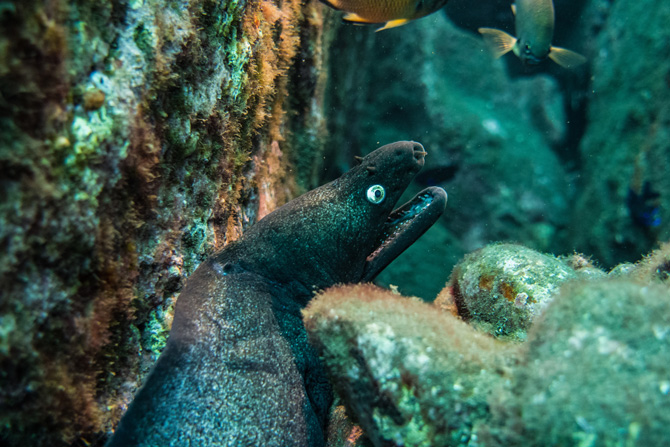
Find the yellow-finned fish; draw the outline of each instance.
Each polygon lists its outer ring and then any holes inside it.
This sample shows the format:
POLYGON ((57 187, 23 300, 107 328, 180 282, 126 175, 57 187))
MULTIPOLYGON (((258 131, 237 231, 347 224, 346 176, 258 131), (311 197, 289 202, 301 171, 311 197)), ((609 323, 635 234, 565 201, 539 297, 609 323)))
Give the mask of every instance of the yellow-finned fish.
POLYGON ((343 20, 349 22, 370 24, 386 22, 384 26, 376 31, 402 26, 412 20, 426 16, 435 12, 444 6, 448 0, 320 0, 325 4, 335 9, 349 13, 343 17, 343 20))
POLYGON ((501 56, 512 50, 521 60, 525 64, 537 64, 548 57, 563 67, 571 68, 586 62, 586 58, 579 54, 566 49, 552 46, 554 27, 554 8, 552 0, 516 0, 516 4, 511 5, 515 18, 515 26, 517 37, 512 36, 500 30, 489 28, 479 28, 479 32, 483 35, 484 39, 496 58, 501 56))

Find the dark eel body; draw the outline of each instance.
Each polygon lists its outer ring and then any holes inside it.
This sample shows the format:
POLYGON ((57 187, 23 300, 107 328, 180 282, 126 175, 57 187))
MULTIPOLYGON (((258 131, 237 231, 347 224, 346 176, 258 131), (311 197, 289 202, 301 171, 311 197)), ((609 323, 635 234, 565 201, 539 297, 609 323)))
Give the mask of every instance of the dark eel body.
POLYGON ((332 393, 317 355, 308 342, 300 312, 316 291, 337 284, 371 280, 436 221, 445 209, 447 196, 441 188, 427 188, 394 212, 393 207, 411 180, 423 166, 425 153, 420 143, 398 142, 379 148, 362 159, 361 163, 336 180, 309 192, 284 205, 255 224, 240 238, 201 264, 190 277, 176 304, 174 320, 167 346, 121 421, 108 447, 150 446, 321 446, 325 444, 325 432, 332 393))

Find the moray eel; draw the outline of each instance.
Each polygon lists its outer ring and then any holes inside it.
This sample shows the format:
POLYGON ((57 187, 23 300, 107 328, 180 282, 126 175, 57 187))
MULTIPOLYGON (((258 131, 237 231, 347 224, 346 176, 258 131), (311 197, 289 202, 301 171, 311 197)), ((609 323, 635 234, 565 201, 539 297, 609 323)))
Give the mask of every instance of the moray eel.
POLYGON ((300 312, 317 291, 336 284, 371 280, 436 221, 446 208, 447 194, 436 186, 424 190, 394 212, 393 206, 424 163, 425 150, 417 142, 398 142, 379 148, 360 160, 360 164, 332 182, 306 193, 274 211, 247 230, 244 235, 201 264, 189 278, 177 301, 172 329, 166 347, 108 443, 108 447, 153 446, 323 446, 332 392, 316 352, 308 342, 300 312))

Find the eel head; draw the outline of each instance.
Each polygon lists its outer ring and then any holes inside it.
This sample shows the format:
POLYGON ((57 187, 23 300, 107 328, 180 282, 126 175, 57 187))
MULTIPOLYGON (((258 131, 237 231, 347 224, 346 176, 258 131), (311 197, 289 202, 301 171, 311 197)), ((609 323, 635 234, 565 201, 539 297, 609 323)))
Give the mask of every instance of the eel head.
POLYGON ((264 218, 246 232, 242 241, 254 242, 245 244, 244 256, 248 259, 248 268, 262 269, 265 274, 279 281, 297 281, 311 289, 328 287, 334 284, 370 281, 385 267, 424 233, 440 216, 446 207, 447 195, 443 189, 436 187, 424 189, 408 202, 396 209, 395 205, 411 181, 423 166, 426 153, 422 145, 416 142, 402 141, 383 146, 360 159, 360 163, 337 179, 305 194, 286 204, 264 218))

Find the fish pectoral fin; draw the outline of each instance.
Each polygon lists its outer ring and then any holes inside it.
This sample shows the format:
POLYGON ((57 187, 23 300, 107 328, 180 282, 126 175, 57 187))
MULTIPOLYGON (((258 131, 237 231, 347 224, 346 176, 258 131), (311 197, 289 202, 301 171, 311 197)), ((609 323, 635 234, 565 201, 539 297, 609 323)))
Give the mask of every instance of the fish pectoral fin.
POLYGON ((492 53, 494 58, 498 58, 512 50, 517 41, 515 37, 503 31, 491 28, 479 28, 478 31, 482 35, 487 46, 492 53))
POLYGON ((580 65, 584 64, 588 60, 583 56, 573 51, 558 47, 551 47, 549 54, 549 58, 558 64, 566 68, 573 68, 580 65))
POLYGON ((514 15, 516 16, 516 4, 512 3, 514 4, 511 4, 511 8, 514 15))
POLYGON ((346 22, 361 23, 376 23, 362 17, 355 13, 348 13, 341 19, 346 22))
POLYGON ((378 32, 384 30, 401 26, 409 22, 411 20, 409 19, 397 19, 395 20, 389 21, 382 27, 376 30, 376 32, 378 32))

